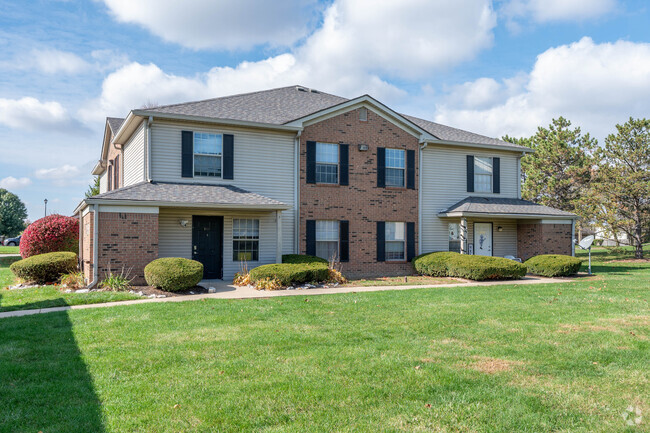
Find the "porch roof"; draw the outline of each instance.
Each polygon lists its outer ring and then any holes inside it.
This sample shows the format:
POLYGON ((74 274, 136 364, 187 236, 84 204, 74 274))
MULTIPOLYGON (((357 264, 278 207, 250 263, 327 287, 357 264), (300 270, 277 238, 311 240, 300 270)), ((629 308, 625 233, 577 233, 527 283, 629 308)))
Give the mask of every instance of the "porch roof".
POLYGON ((575 214, 521 199, 513 198, 491 197, 481 197, 471 196, 462 200, 437 214, 442 217, 461 217, 465 216, 484 217, 488 216, 505 218, 509 217, 516 218, 524 218, 533 219, 538 218, 561 219, 577 219, 575 214))
POLYGON ((277 200, 230 185, 160 182, 141 182, 136 184, 100 194, 84 200, 85 204, 120 204, 154 206, 196 207, 243 209, 283 210, 291 207, 277 200))

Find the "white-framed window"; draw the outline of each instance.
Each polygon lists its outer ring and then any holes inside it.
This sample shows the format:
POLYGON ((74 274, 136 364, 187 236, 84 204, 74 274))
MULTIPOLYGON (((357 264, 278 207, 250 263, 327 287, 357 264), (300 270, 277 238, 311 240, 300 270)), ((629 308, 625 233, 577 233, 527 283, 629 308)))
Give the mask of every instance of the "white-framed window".
POLYGON ((474 188, 475 192, 492 192, 493 161, 491 157, 474 157, 474 188))
POLYGON ((222 164, 223 142, 223 138, 222 134, 215 134, 198 132, 194 132, 194 176, 222 177, 222 164))
POLYGON ((316 221, 316 256, 328 260, 332 258, 338 258, 339 254, 339 221, 324 220, 316 221))
POLYGON ((233 261, 240 261, 244 260, 249 261, 259 261, 259 237, 260 233, 259 228, 259 219, 233 219, 233 261))
POLYGON ((450 252, 454 252, 461 253, 460 248, 461 244, 460 237, 460 223, 448 223, 449 237, 449 244, 448 249, 450 252))
POLYGON ((388 187, 405 187, 405 150, 401 149, 390 149, 386 148, 385 153, 386 172, 385 175, 385 185, 388 187))
POLYGON ((316 142, 316 183, 338 184, 339 151, 339 147, 338 144, 316 142))
POLYGON ((406 242, 405 233, 405 228, 406 224, 403 222, 385 222, 385 261, 404 261, 405 259, 406 242))

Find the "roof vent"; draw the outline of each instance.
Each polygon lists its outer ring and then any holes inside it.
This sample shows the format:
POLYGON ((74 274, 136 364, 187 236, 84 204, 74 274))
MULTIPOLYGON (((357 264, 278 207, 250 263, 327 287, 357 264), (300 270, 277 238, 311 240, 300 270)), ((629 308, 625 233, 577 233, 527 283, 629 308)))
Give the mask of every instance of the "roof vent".
POLYGON ((319 94, 320 92, 318 90, 314 89, 310 89, 311 94, 312 93, 319 94))
POLYGON ((296 90, 303 92, 309 92, 309 89, 305 88, 306 87, 296 86, 296 90))

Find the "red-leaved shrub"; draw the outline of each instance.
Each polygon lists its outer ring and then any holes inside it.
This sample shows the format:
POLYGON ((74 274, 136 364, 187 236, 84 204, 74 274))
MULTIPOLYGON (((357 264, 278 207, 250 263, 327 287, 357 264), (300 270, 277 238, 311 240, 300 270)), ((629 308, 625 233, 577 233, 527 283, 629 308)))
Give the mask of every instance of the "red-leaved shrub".
POLYGON ((79 246, 79 224, 76 218, 53 214, 40 219, 29 225, 22 235, 20 243, 20 253, 23 258, 46 253, 62 251, 69 251, 78 254, 79 246))

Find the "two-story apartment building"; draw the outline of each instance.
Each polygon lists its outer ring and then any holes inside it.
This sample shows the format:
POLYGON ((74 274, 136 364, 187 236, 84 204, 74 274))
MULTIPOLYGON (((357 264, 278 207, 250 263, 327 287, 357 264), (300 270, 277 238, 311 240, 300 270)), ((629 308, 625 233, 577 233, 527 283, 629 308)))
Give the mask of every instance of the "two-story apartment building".
POLYGON ((390 275, 410 273, 409 259, 422 252, 443 251, 526 258, 543 253, 571 254, 575 215, 521 200, 520 181, 520 158, 531 149, 401 114, 367 95, 348 99, 297 86, 133 111, 124 119, 107 118, 101 156, 92 173, 100 176, 100 195, 83 200, 76 210, 80 219, 80 255, 87 282, 99 282, 107 272, 131 268, 131 275, 142 282, 144 265, 159 257, 186 257, 204 263, 206 279, 231 279, 244 259, 250 267, 281 261, 282 254, 305 253, 340 260, 347 275, 390 275))

